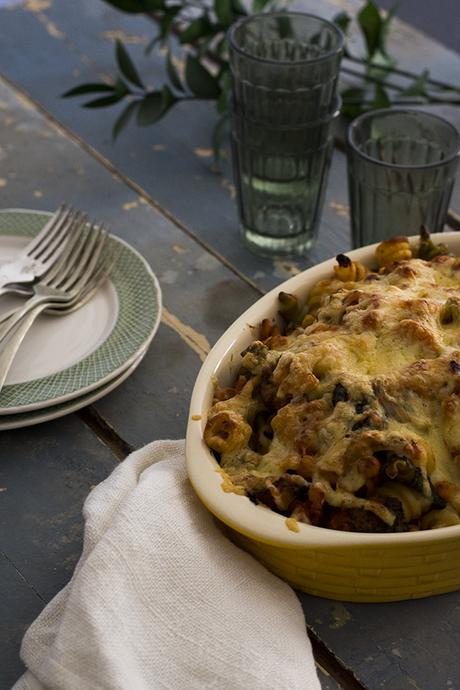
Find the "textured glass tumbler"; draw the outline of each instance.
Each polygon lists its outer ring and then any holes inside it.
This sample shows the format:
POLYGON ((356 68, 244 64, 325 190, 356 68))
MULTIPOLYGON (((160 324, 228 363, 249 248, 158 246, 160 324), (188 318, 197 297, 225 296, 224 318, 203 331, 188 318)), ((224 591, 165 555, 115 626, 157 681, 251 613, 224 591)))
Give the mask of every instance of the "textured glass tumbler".
POLYGON ((339 116, 339 109, 335 109, 333 116, 324 121, 289 128, 261 126, 233 113, 232 118, 231 144, 242 240, 247 247, 264 256, 285 255, 304 255, 312 246, 316 238, 333 147, 332 123, 339 116))
POLYGON ((357 118, 350 126, 348 136, 348 177, 353 246, 357 247, 384 240, 396 235, 417 234, 424 223, 431 232, 441 232, 445 222, 458 164, 460 149, 460 136, 455 127, 440 117, 425 112, 399 109, 385 109, 367 113, 357 118))
POLYGON ((337 82, 344 37, 334 24, 313 15, 292 12, 253 15, 236 23, 229 31, 230 61, 232 76, 232 153, 243 242, 259 254, 271 255, 304 254, 315 240, 332 148, 331 126, 338 113, 337 82))

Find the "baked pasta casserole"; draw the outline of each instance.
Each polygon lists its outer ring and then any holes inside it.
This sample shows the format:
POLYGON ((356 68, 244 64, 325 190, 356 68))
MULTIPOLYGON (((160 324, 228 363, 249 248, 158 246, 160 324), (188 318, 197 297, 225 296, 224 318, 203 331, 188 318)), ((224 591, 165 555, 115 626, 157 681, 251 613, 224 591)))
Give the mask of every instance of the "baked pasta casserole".
POLYGON ((460 524, 460 258, 450 255, 443 245, 434 246, 425 230, 416 249, 412 249, 406 237, 396 237, 377 246, 373 270, 339 254, 333 276, 316 284, 303 304, 295 295, 279 293, 280 319, 262 321, 256 332, 257 337, 242 354, 238 376, 231 387, 222 388, 217 383, 204 434, 205 443, 213 450, 220 465, 224 491, 233 491, 286 517, 287 526, 296 531, 299 522, 340 530, 367 532, 397 532, 428 529, 460 524))

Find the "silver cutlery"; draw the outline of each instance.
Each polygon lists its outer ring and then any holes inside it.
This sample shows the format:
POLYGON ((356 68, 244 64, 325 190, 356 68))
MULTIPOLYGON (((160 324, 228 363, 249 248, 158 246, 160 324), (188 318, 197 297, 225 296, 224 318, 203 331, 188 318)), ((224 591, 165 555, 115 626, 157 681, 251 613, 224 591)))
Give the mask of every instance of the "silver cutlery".
POLYGON ((94 224, 89 226, 85 223, 74 230, 58 260, 39 281, 32 285, 33 296, 29 298, 23 306, 0 317, 0 344, 16 326, 22 318, 37 306, 58 303, 66 304, 76 297, 98 264, 99 258, 107 238, 107 233, 103 227, 99 227, 94 224))
POLYGON ((94 247, 95 242, 87 243, 78 260, 77 264, 73 264, 74 270, 78 275, 77 279, 73 281, 73 287, 67 290, 68 299, 64 302, 37 301, 30 309, 17 320, 15 328, 8 330, 8 334, 4 338, 0 347, 0 392, 2 389, 8 372, 23 341, 39 314, 46 310, 54 315, 61 316, 72 312, 86 304, 109 276, 116 261, 116 256, 100 258, 101 252, 106 240, 107 234, 101 230, 96 233, 98 240, 94 255, 88 260, 88 246, 94 247))
POLYGON ((83 214, 62 204, 38 234, 13 259, 0 266, 0 295, 11 292, 16 292, 24 295, 24 290, 21 285, 29 285, 42 276, 52 267, 62 254, 72 231, 80 225, 88 221, 83 214))

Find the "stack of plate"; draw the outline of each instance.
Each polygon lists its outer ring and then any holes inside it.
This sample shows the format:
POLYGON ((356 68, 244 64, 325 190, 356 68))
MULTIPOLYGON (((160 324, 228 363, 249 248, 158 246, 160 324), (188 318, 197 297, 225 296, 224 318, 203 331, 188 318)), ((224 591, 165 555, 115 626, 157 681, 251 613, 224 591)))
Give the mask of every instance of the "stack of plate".
MULTIPOLYGON (((110 392, 123 382, 140 363, 158 327, 161 313, 161 293, 157 279, 143 257, 125 242, 111 235, 108 241, 121 245, 118 260, 110 278, 88 303, 73 313, 63 316, 41 315, 28 334, 9 372, 5 385, 0 393, 0 430, 28 426, 59 417, 86 406, 110 392)), ((17 210, 0 211, 0 263, 9 260, 43 227, 50 214, 40 212, 17 210)), ((22 303, 20 297, 5 295, 0 298, 0 314, 22 303)))

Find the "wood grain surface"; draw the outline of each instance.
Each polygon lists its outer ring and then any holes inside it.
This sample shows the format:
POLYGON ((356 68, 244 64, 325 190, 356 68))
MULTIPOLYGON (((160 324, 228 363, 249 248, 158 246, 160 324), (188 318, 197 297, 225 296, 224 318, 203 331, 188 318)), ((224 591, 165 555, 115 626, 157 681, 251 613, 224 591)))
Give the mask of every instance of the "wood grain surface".
MULTIPOLYGON (((9 688, 22 669, 17 653, 24 630, 50 598, 68 581, 81 549, 81 505, 88 492, 132 449, 160 437, 181 438, 185 432, 189 398, 197 372, 209 348, 240 313, 266 291, 293 274, 350 246, 345 154, 338 148, 334 154, 318 242, 310 257, 297 261, 261 259, 239 246, 233 185, 227 161, 220 176, 213 172, 208 140, 215 118, 212 106, 184 104, 153 128, 129 128, 113 146, 109 130, 118 109, 89 112, 58 96, 72 85, 113 75, 114 38, 124 40, 149 85, 163 80, 163 58, 146 58, 142 52, 152 32, 152 24, 144 18, 125 15, 96 0, 80 0, 78 13, 72 0, 48 0, 17 5, 0 11, 0 206, 53 210, 63 199, 109 223, 114 233, 126 239, 146 257, 161 282, 165 309, 159 330, 141 366, 119 389, 80 413, 30 429, 0 433, 0 688, 9 688)), ((453 594, 422 601, 380 605, 350 605, 299 594, 319 665, 322 690, 453 690, 460 687, 460 594, 453 594)), ((458 81, 460 57, 398 21, 391 41, 402 64, 419 71, 421 53, 433 76, 458 81)), ((302 0, 302 7, 330 17, 343 7, 355 10, 357 2, 302 0)), ((452 205, 460 208, 460 188, 458 183, 452 205)), ((458 123, 458 111, 448 110, 445 114, 458 123)))

